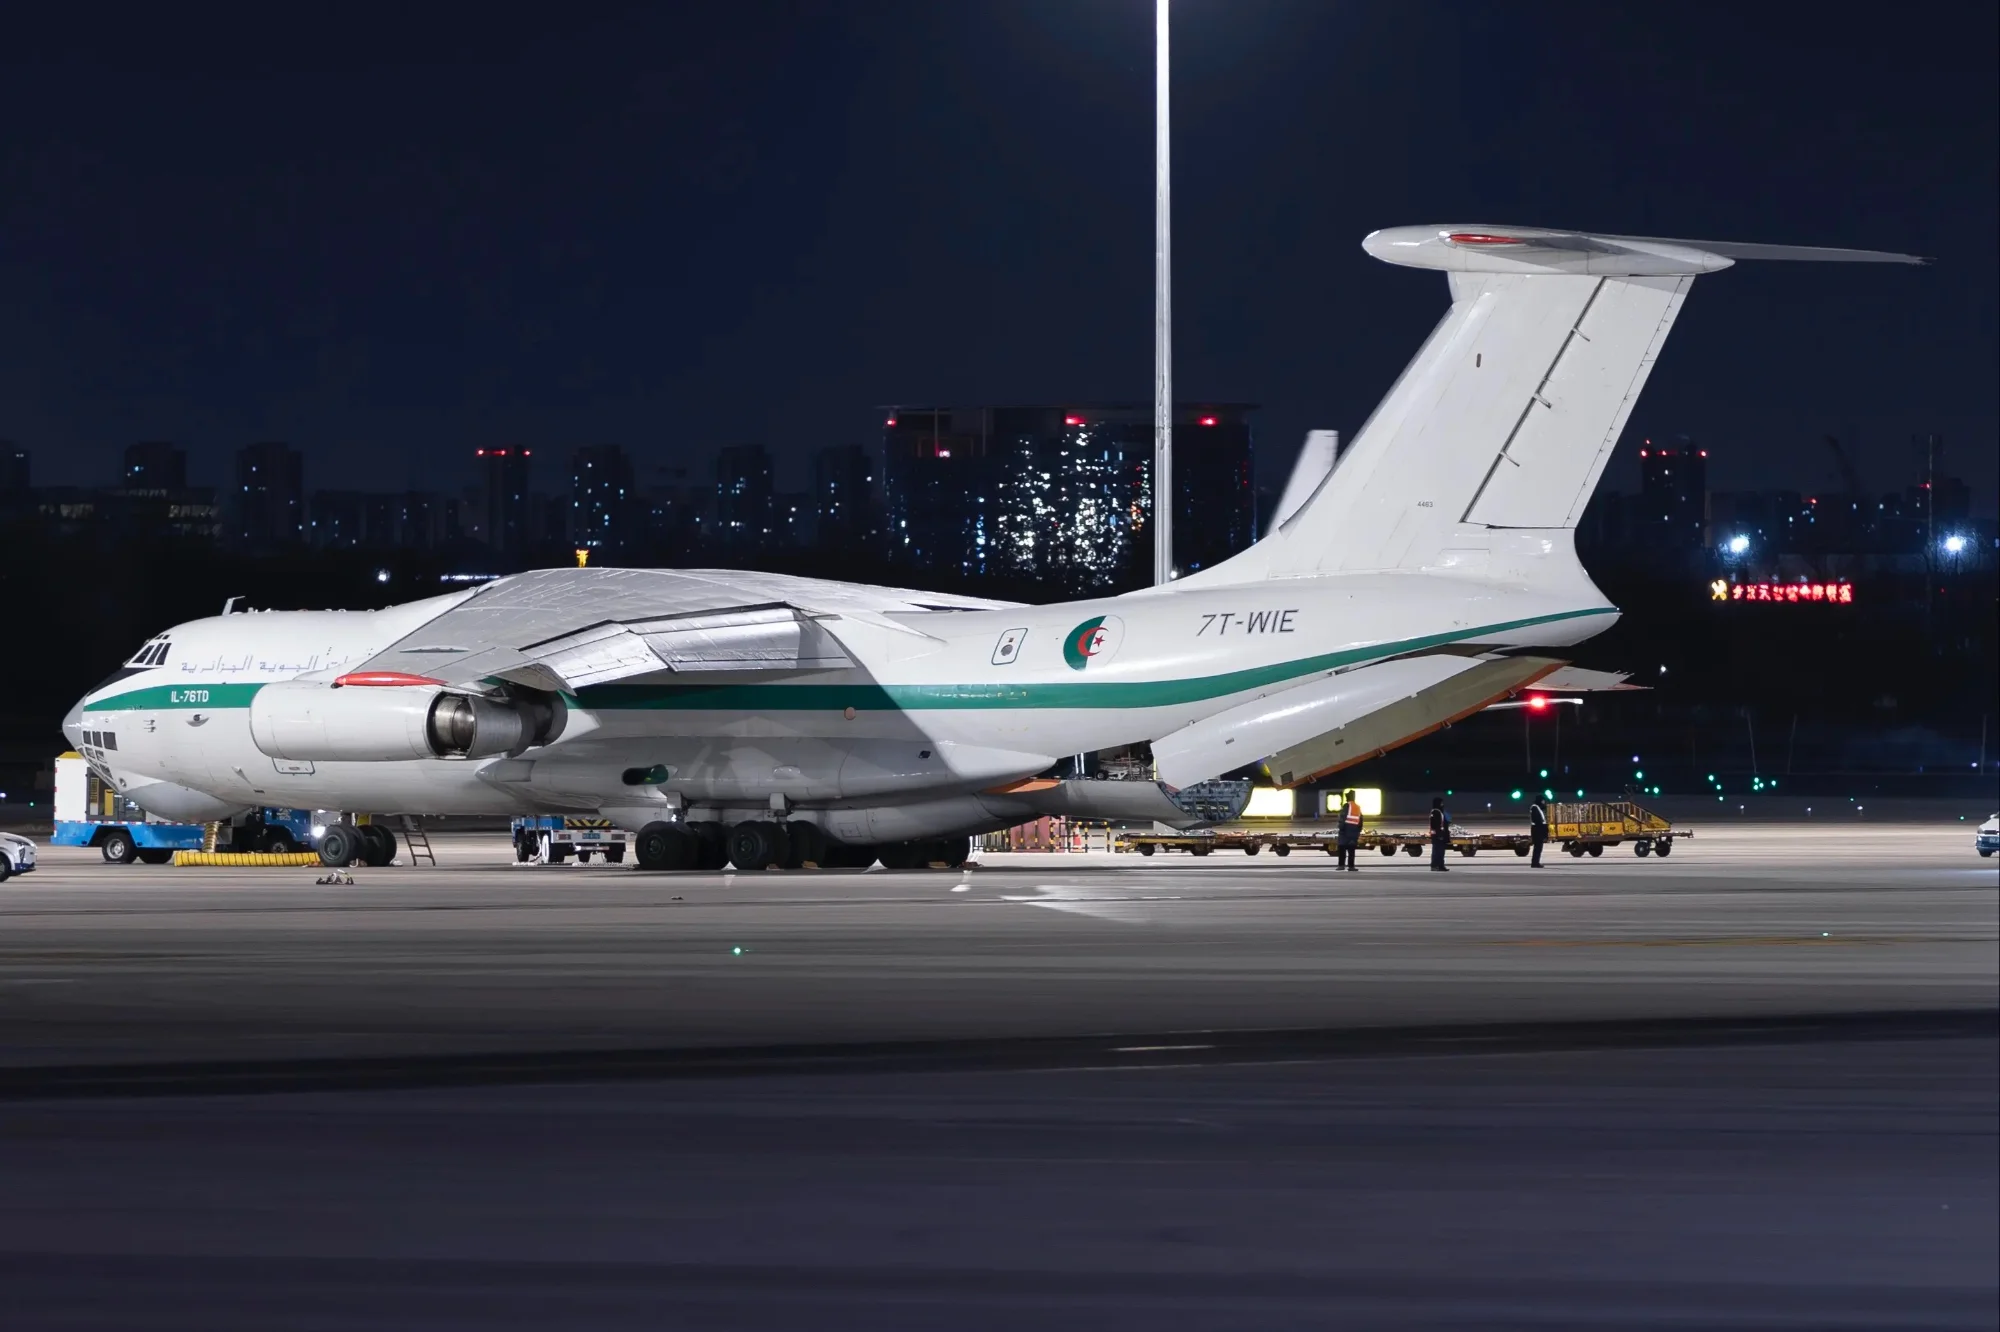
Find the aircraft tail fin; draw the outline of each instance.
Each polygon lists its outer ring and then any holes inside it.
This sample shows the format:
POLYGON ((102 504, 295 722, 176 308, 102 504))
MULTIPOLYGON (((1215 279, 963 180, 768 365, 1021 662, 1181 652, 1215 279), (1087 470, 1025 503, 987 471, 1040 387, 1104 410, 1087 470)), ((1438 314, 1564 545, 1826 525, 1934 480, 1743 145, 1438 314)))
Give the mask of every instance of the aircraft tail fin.
POLYGON ((1921 263, 1914 255, 1611 236, 1527 228, 1467 226, 1397 228, 1372 233, 1362 247, 1386 262, 1447 272, 1453 303, 1424 345, 1319 486, 1267 539, 1192 580, 1225 583, 1348 571, 1436 570, 1541 585, 1581 580, 1571 536, 1696 276, 1728 268, 1738 259, 1921 263))

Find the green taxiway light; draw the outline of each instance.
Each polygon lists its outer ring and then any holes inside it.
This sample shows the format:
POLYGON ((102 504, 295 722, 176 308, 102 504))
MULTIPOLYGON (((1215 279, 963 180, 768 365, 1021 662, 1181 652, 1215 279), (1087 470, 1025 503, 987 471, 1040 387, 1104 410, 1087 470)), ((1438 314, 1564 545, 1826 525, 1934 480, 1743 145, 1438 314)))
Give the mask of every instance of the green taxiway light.
POLYGON ((1549 775, 1548 769, 1539 770, 1538 775, 1542 778, 1546 779, 1549 775))
POLYGON ((732 949, 732 955, 742 955, 743 949, 739 946, 734 946, 732 949))
POLYGON ((1516 789, 1510 792, 1510 798, 1514 800, 1518 800, 1522 798, 1522 792, 1520 789, 1516 789))
POLYGON ((1639 770, 1634 773, 1635 780, 1643 780, 1644 776, 1643 770, 1639 770))

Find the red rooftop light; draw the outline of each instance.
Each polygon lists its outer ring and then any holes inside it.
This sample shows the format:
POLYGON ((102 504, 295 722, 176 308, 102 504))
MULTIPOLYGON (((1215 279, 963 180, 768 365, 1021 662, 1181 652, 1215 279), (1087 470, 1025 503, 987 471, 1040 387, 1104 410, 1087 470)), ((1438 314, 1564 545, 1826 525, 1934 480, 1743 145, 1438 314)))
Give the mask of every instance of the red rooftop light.
POLYGON ((894 428, 897 424, 897 417, 891 416, 885 420, 885 427, 890 428, 894 428))
POLYGON ((1211 427, 1217 425, 1217 418, 1212 416, 1205 416, 1199 419, 1199 424, 1206 427, 1211 427))
POLYGON ((1067 426, 1079 426, 1085 424, 1081 417, 1073 415, 1066 415, 1063 423, 1067 426))

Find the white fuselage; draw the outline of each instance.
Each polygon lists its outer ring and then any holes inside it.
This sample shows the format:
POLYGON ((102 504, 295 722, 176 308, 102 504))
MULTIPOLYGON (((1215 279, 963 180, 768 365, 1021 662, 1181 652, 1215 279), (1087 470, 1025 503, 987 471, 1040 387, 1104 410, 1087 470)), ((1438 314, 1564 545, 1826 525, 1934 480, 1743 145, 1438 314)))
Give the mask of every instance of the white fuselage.
POLYGON ((214 811, 261 805, 412 814, 514 814, 533 811, 620 812, 668 798, 718 815, 780 806, 806 812, 929 803, 976 795, 1040 773, 1059 757, 1160 738, 1203 718, 1332 672, 1361 670, 1384 658, 1445 647, 1508 649, 1568 645, 1607 628, 1616 613, 1600 598, 1426 575, 1364 574, 1288 579, 1209 589, 1189 587, 1040 607, 918 610, 884 596, 887 612, 868 610, 871 588, 778 579, 797 603, 841 605, 829 619, 855 666, 834 671, 656 674, 569 694, 567 721, 556 741, 511 757, 355 762, 273 759, 252 738, 248 707, 262 686, 303 677, 329 679, 356 667, 461 600, 453 596, 371 612, 257 612, 189 622, 170 631, 166 660, 127 671, 88 694, 66 722, 72 740, 138 801, 194 806, 179 791, 209 798, 214 811), (672 778, 635 790, 625 774, 661 765, 672 778))

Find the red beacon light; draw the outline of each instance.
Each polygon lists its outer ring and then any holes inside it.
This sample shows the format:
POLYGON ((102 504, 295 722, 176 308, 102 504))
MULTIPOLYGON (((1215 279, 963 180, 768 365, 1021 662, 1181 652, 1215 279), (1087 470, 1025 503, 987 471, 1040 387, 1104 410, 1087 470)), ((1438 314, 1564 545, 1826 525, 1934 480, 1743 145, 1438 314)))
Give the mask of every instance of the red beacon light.
POLYGON ((1545 696, 1537 695, 1532 695, 1527 701, 1527 705, 1530 709, 1537 710, 1544 710, 1547 706, 1547 700, 1545 696))
POLYGON ((1073 427, 1085 424, 1084 420, 1080 416, 1072 415, 1065 415, 1064 420, 1065 426, 1073 427))
POLYGON ((891 416, 885 420, 885 428, 894 428, 897 424, 897 417, 891 416))
POLYGON ((1204 416, 1199 419, 1199 425, 1206 427, 1212 427, 1218 424, 1217 418, 1213 416, 1204 416))

